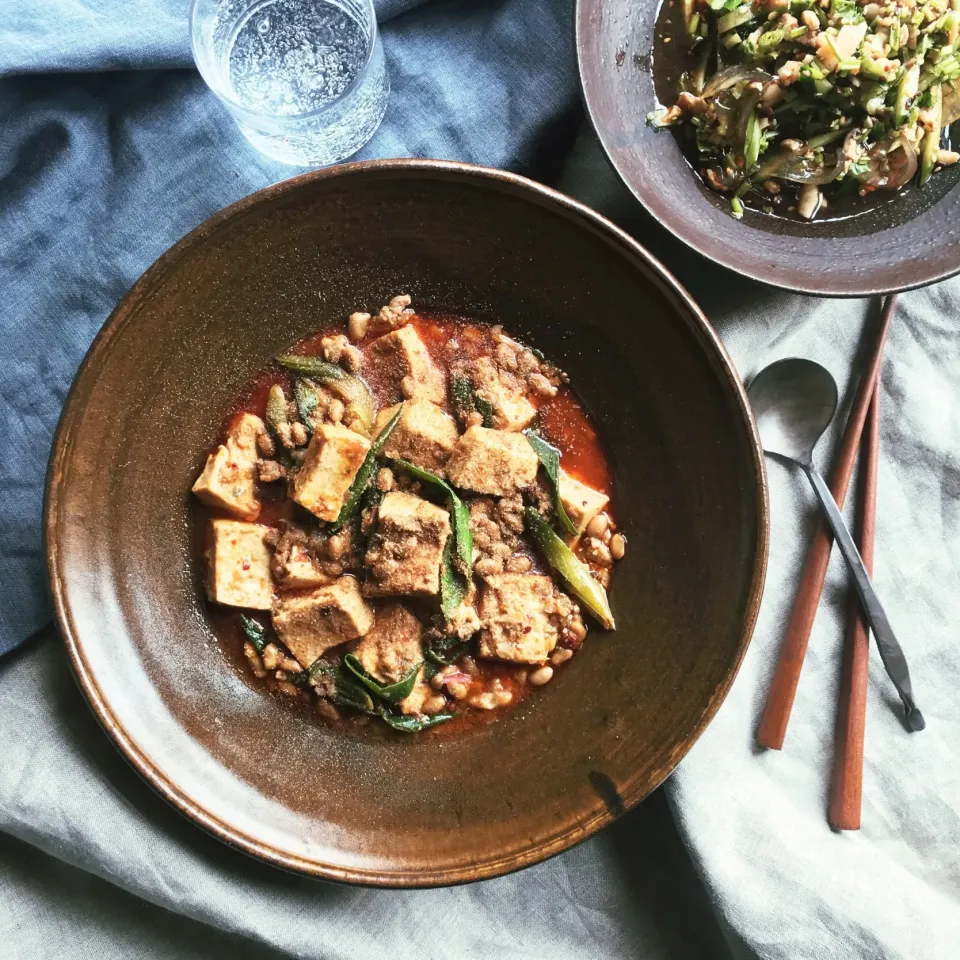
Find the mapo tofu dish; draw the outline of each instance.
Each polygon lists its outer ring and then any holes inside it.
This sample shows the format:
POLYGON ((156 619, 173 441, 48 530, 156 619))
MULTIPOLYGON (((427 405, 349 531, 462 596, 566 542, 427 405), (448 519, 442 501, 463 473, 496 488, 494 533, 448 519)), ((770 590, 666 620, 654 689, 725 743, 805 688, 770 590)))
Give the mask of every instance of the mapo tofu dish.
POLYGON ((224 434, 193 486, 206 592, 216 619, 235 635, 251 674, 271 688, 308 706, 333 724, 377 721, 405 733, 497 715, 552 679, 579 651, 591 625, 612 631, 616 625, 606 596, 614 564, 624 557, 626 541, 613 519, 611 475, 595 427, 560 369, 497 327, 412 310, 410 296, 399 295, 373 315, 364 312, 295 346, 255 379, 225 423, 224 434))

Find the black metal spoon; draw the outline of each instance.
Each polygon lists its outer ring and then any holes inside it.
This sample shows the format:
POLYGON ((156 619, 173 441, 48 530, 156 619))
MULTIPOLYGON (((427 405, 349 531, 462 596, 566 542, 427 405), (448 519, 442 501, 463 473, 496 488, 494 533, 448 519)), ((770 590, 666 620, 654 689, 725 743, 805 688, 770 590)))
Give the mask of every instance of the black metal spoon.
POLYGON ((779 361, 763 369, 750 384, 748 392, 764 450, 768 453, 792 462, 804 471, 819 499, 853 579, 867 618, 871 626, 883 664, 904 705, 906 724, 912 732, 925 728, 925 721, 915 702, 906 660, 852 538, 833 497, 823 478, 812 464, 813 449, 835 415, 838 398, 836 382, 826 369, 813 361, 793 358, 779 361))

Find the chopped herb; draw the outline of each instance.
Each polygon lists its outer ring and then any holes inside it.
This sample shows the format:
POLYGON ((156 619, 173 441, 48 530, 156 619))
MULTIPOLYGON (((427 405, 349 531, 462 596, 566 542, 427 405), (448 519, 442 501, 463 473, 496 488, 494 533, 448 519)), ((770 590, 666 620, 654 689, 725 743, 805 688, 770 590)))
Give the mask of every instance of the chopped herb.
POLYGON ((468 643, 455 635, 446 634, 441 636, 427 640, 424 646, 424 655, 427 661, 436 666, 447 666, 460 657, 467 649, 468 643))
POLYGON ((258 653, 262 654, 267 643, 265 630, 264 626, 257 621, 244 614, 240 614, 241 623, 243 631, 258 653))
POLYGON ((484 428, 492 429, 494 425, 494 410, 492 404, 486 399, 475 393, 474 401, 477 411, 482 415, 482 424, 484 428))
POLYGON ((464 420, 470 413, 475 411, 481 414, 484 427, 493 428, 493 408, 490 402, 476 393, 471 382, 467 377, 460 375, 454 375, 450 382, 450 394, 454 407, 464 420))
POLYGON ((313 424, 313 417, 319 404, 320 396, 316 386, 309 380, 305 378, 298 378, 295 383, 294 394, 299 416, 308 432, 312 432, 313 424))
POLYGON ((358 659, 352 654, 346 654, 343 659, 344 667, 371 693, 380 699, 391 704, 396 704, 409 696, 415 685, 423 663, 417 663, 401 680, 391 684, 382 684, 366 671, 358 659))
POLYGON ((449 622, 455 618, 469 591, 470 575, 461 569, 454 550, 453 537, 447 539, 442 553, 440 577, 441 609, 445 618, 449 622))
POLYGON ((453 719, 453 714, 438 714, 431 716, 417 716, 397 715, 386 712, 382 712, 380 716, 387 724, 396 730, 407 733, 417 733, 453 719))
POLYGON ((316 357, 296 354, 285 354, 276 356, 275 361, 286 368, 310 377, 326 385, 342 399, 358 417, 368 432, 372 429, 375 409, 374 399, 368 387, 359 378, 348 373, 339 366, 316 357))
POLYGON ((403 410, 403 403, 373 441, 349 489, 343 505, 337 519, 330 528, 331 532, 335 532, 356 515, 365 492, 372 479, 377 466, 377 457, 398 423, 403 410))
POLYGON ((313 663, 307 674, 308 682, 313 683, 322 677, 332 681, 334 690, 333 699, 338 705, 369 714, 378 715, 373 699, 362 684, 341 664, 336 665, 328 660, 320 658, 313 663))
POLYGON ((544 468, 550 482, 553 493, 555 509, 559 525, 565 533, 571 536, 577 536, 578 532, 576 527, 570 519, 564 508, 560 492, 560 462, 561 454, 558 448, 549 443, 533 429, 529 429, 523 432, 544 468))

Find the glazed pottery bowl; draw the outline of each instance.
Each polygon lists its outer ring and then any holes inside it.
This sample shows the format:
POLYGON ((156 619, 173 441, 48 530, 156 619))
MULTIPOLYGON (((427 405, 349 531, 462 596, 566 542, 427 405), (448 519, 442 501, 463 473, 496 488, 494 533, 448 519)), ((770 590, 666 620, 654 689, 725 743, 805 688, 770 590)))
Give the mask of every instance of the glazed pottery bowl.
POLYGON ((742 222, 731 216, 728 199, 706 188, 694 173, 673 131, 658 131, 646 124, 646 115, 662 102, 672 102, 677 92, 675 51, 682 42, 680 0, 659 3, 640 0, 577 0, 576 33, 579 68, 586 107, 609 160, 631 192, 666 229, 707 258, 749 278, 800 292, 832 296, 865 296, 922 286, 960 272, 960 191, 953 189, 960 178, 960 164, 938 174, 922 189, 912 187, 855 216, 809 223, 747 210, 742 222))
POLYGON ((217 837, 276 864, 329 879, 394 886, 439 885, 493 876, 543 859, 586 837, 647 795, 669 774, 712 717, 733 681, 755 622, 766 560, 767 508, 761 452, 741 385, 716 335, 684 291, 642 248, 601 218, 561 195, 513 175, 435 161, 383 161, 312 173, 266 189, 213 217, 163 255, 125 297, 93 344, 66 403, 50 466, 46 512, 49 569, 58 620, 81 686, 104 727, 137 770, 172 803, 217 837), (503 324, 563 366, 599 425, 612 463, 619 519, 631 545, 611 590, 618 631, 593 631, 578 658, 539 694, 498 720, 455 736, 339 733, 258 687, 207 615, 199 574, 191 560, 190 487, 237 392, 277 351, 363 305, 374 308, 402 290, 418 305, 503 324))

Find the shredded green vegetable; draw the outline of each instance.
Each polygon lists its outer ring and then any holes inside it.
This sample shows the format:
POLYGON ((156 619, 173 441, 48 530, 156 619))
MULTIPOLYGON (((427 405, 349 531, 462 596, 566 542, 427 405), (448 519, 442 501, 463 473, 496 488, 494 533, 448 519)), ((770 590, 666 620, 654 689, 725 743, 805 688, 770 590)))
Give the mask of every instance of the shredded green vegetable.
POLYGON ((680 96, 673 106, 649 115, 649 122, 658 127, 682 125, 691 129, 701 172, 709 187, 728 196, 733 217, 742 218, 746 205, 812 219, 826 204, 824 198, 898 190, 917 178, 922 187, 940 168, 956 163, 960 156, 949 147, 949 124, 960 115, 956 86, 960 85, 960 9, 955 0, 889 0, 881 2, 792 0, 772 6, 767 0, 690 0, 683 8, 687 30, 689 69, 683 74, 680 96))

